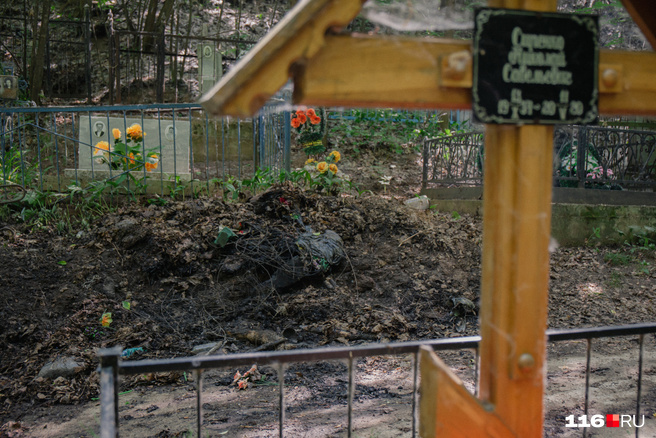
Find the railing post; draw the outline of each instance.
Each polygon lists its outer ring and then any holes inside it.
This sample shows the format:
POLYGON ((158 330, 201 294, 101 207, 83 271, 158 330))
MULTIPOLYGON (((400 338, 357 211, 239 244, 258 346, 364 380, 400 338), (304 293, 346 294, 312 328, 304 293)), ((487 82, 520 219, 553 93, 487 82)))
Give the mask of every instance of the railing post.
POLYGON ((108 50, 109 72, 109 101, 110 105, 114 105, 115 81, 115 67, 114 44, 114 37, 113 14, 111 10, 108 13, 108 50))
POLYGON ((585 188, 586 170, 586 165, 587 159, 586 155, 587 151, 587 126, 579 126, 579 130, 577 150, 577 172, 578 188, 585 188))
POLYGON ((91 70, 91 38, 90 15, 90 11, 89 4, 85 4, 84 8, 85 14, 85 58, 85 78, 87 87, 87 104, 91 104, 92 102, 91 70))
POLYGON ((162 25, 159 33, 156 46, 157 60, 157 88, 156 92, 157 98, 157 102, 164 102, 165 71, 165 27, 166 26, 162 25))
MULTIPOLYGON (((115 83, 116 103, 122 103, 121 82, 121 71, 120 38, 120 33, 115 31, 114 36, 114 41, 113 45, 114 49, 113 56, 114 56, 115 76, 115 83)), ((128 70, 129 72, 129 64, 127 64, 128 70)))
POLYGON ((258 116, 259 126, 259 153, 257 158, 255 162, 255 168, 262 167, 266 166, 266 147, 265 138, 266 120, 264 116, 264 112, 260 111, 258 116))
POLYGON ((427 137, 424 137, 423 142, 423 159, 422 178, 422 182, 421 189, 424 190, 427 188, 428 172, 429 148, 429 141, 427 137))
MULTIPOLYGON (((285 110, 283 119, 284 127, 284 167, 287 172, 291 172, 291 114, 289 110, 285 110)), ((327 117, 327 114, 324 114, 324 117, 327 117)))
POLYGON ((99 350, 100 365, 101 413, 100 434, 101 438, 118 438, 119 434, 118 399, 118 370, 122 347, 113 347, 99 350))

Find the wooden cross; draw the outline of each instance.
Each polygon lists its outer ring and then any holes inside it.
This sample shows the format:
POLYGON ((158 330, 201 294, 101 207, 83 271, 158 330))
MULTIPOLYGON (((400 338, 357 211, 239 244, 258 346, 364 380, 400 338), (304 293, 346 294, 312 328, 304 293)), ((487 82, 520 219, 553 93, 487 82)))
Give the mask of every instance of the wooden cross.
MULTIPOLYGON (((544 391, 551 211, 553 128, 549 126, 487 125, 485 142, 483 251, 482 264, 479 398, 472 396, 431 350, 421 354, 422 398, 420 413, 421 436, 426 437, 440 436, 539 437, 543 435, 543 395, 544 391)), ((347 25, 359 12, 365 0, 303 0, 232 70, 200 102, 214 115, 251 116, 291 78, 294 82, 294 102, 301 105, 355 107, 471 109, 471 43, 466 41, 333 34, 329 30, 347 25)), ((599 113, 656 115, 656 55, 652 52, 601 51, 599 58, 599 113)), ((649 0, 622 0, 652 46, 656 47, 656 11, 649 0)), ((489 7, 543 11, 556 11, 557 0, 489 0, 489 7)))

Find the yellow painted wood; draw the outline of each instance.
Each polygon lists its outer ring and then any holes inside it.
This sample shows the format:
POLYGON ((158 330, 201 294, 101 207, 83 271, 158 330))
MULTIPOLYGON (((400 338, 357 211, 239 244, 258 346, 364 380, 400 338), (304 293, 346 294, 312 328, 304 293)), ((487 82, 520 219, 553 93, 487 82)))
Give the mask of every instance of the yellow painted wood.
POLYGON ((273 30, 268 34, 225 76, 199 101, 209 113, 214 115, 249 116, 257 112, 260 107, 287 82, 294 64, 311 58, 324 45, 324 35, 329 28, 347 25, 358 14, 364 0, 303 0, 293 8, 273 30))
POLYGON ((488 126, 486 128, 486 156, 484 174, 484 208, 481 300, 480 397, 495 406, 495 411, 519 437, 542 437, 544 365, 546 343, 545 334, 547 319, 550 223, 551 211, 552 149, 553 128, 546 126, 488 126))
POLYGON ((318 106, 418 108, 435 108, 450 109, 471 108, 471 90, 462 88, 444 87, 439 86, 441 57, 470 50, 470 42, 465 41, 392 37, 346 36, 326 36, 326 44, 323 48, 297 77, 294 99, 296 103, 318 106))
MULTIPOLYGON (((463 80, 443 79, 444 65, 450 57, 470 51, 470 42, 439 39, 423 39, 340 35, 326 37, 326 45, 296 76, 294 101, 299 104, 318 106, 465 109, 471 109, 471 71, 463 80)), ((656 54, 649 52, 601 51, 600 57, 599 88, 600 92, 599 109, 601 114, 633 114, 656 115, 656 54), (609 86, 604 82, 606 67, 616 68, 618 75, 618 84, 609 86)))
MULTIPOLYGON (((601 51, 600 56, 600 65, 622 65, 620 73, 621 81, 621 91, 608 94, 600 94, 599 103, 599 110, 600 114, 612 115, 619 114, 650 115, 656 115, 656 53, 647 52, 601 51)), ((602 79, 603 72, 600 71, 600 87, 602 79)))
MULTIPOLYGON (((481 293, 481 333, 479 390, 481 399, 493 405, 496 413, 517 437, 543 437, 543 397, 545 376, 546 338, 548 299, 549 246, 551 218, 551 194, 553 142, 553 126, 503 126, 487 125, 486 130, 486 156, 484 174, 484 217, 481 293)), ((490 6, 519 8, 546 11, 556 11, 556 0, 490 0, 490 6)))
POLYGON ((518 9, 550 12, 556 11, 557 4, 557 0, 488 0, 488 6, 496 8, 518 9))
POLYGON ((420 354, 420 370, 422 378, 422 391, 419 408, 420 430, 420 437, 448 437, 452 438, 463 437, 510 437, 512 433, 492 410, 492 406, 485 404, 474 397, 466 388, 463 383, 438 357, 429 347, 422 347, 420 354))

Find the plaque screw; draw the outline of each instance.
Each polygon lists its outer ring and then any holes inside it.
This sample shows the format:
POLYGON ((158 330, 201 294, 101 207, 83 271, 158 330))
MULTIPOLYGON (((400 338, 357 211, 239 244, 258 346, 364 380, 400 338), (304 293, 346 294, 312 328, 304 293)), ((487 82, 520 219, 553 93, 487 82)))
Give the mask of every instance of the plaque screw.
POLYGON ((471 54, 467 51, 461 51, 459 52, 453 53, 448 56, 448 60, 447 67, 445 73, 450 79, 458 80, 463 79, 470 64, 471 60, 471 54))
POLYGON ((535 363, 535 360, 531 354, 525 353, 519 357, 518 361, 518 365, 521 370, 526 371, 534 367, 535 363))
POLYGON ((618 72, 614 69, 608 68, 610 69, 605 69, 602 73, 602 81, 605 87, 612 88, 617 84, 619 77, 618 72))

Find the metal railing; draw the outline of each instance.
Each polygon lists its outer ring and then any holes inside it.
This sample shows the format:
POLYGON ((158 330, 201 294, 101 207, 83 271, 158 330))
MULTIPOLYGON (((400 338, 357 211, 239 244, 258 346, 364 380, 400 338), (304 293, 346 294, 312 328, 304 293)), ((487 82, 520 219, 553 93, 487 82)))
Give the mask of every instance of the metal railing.
MULTIPOLYGON (((152 102, 193 102, 201 95, 198 78, 199 58, 197 51, 200 43, 210 46, 212 52, 220 53, 226 67, 230 66, 257 42, 244 37, 238 31, 226 37, 206 37, 178 34, 179 26, 175 27, 171 23, 155 32, 132 31, 121 29, 114 30, 110 20, 107 32, 107 50, 93 55, 102 57, 102 61, 108 60, 109 72, 106 82, 91 82, 94 69, 91 50, 96 40, 89 14, 89 10, 86 6, 80 19, 50 19, 48 24, 44 68, 43 89, 45 96, 53 98, 85 98, 88 102, 105 87, 109 88, 109 104, 127 102, 131 98, 143 102, 145 89, 153 91, 152 102)), ((21 77, 27 86, 29 66, 32 62, 28 41, 32 39, 31 18, 27 15, 11 15, 11 10, 2 10, 0 16, 1 62, 15 65, 12 73, 21 77)), ((28 11, 25 0, 22 9, 28 11)))
MULTIPOLYGON (((656 132, 585 126, 565 126, 556 128, 554 134, 554 161, 553 165, 554 185, 562 187, 571 187, 619 190, 638 190, 656 187, 656 132)), ((474 132, 424 140, 422 189, 432 185, 459 185, 478 186, 483 184, 484 136, 480 133, 474 132)))
MULTIPOLYGON (((130 361, 126 362, 121 360, 122 347, 117 347, 100 350, 101 412, 101 434, 102 438, 117 437, 119 432, 119 393, 118 376, 177 371, 191 371, 195 372, 196 392, 196 436, 202 436, 203 424, 203 388, 202 379, 204 370, 249 365, 272 365, 277 368, 278 382, 278 436, 284 437, 285 407, 284 370, 285 364, 331 360, 346 360, 348 365, 347 406, 347 436, 352 437, 353 429, 354 360, 358 358, 407 354, 413 355, 412 426, 412 437, 416 436, 418 428, 417 411, 419 374, 418 359, 421 346, 431 347, 434 351, 457 350, 476 350, 475 366, 479 361, 478 354, 479 336, 386 344, 378 344, 356 347, 327 348, 265 353, 248 353, 220 356, 202 356, 155 360, 130 361)), ((656 332, 656 322, 633 325, 562 330, 548 330, 546 334, 548 342, 587 340, 584 411, 587 416, 590 403, 589 391, 591 369, 592 343, 594 339, 611 338, 622 336, 639 336, 639 352, 636 403, 636 419, 639 415, 642 393, 644 336, 656 332)), ((639 428, 635 428, 635 436, 639 437, 639 428)), ((584 428, 583 437, 587 434, 584 428)))
POLYGON ((451 185, 483 185, 483 140, 484 134, 477 132, 467 133, 424 140, 423 154, 422 189, 427 188, 428 184, 437 183, 451 185))
POLYGON ((84 7, 84 18, 80 20, 74 20, 58 19, 49 21, 48 26, 45 65, 44 91, 49 97, 58 98, 85 98, 89 104, 92 98, 91 67, 91 28, 89 7, 84 7))
MULTIPOLYGON (((45 53, 43 88, 45 94, 50 97, 59 98, 85 98, 90 102, 92 93, 91 74, 91 25, 88 7, 85 7, 83 19, 50 19, 48 23, 45 53)), ((29 25, 31 18, 26 15, 22 16, 0 15, 0 40, 3 51, 0 60, 14 66, 12 73, 21 77, 21 89, 26 90, 28 86, 28 67, 33 61, 29 52, 30 41, 33 39, 32 30, 29 25)), ((27 11, 26 2, 22 10, 27 11)))
POLYGON ((596 187, 638 189, 656 186, 656 132, 585 126, 577 126, 560 129, 556 132, 554 158, 554 178, 561 187, 596 187))
POLYGON ((119 128, 123 134, 132 123, 140 123, 146 133, 143 140, 144 151, 155 150, 160 156, 159 167, 152 173, 142 169, 127 180, 128 190, 135 190, 134 184, 130 188, 130 181, 138 181, 148 188, 148 192, 168 195, 184 182, 194 192, 204 189, 209 190, 214 181, 223 180, 231 176, 241 179, 264 167, 289 170, 290 152, 289 110, 284 107, 284 98, 266 105, 260 114, 252 119, 210 118, 198 104, 189 104, 30 108, 0 108, 0 184, 17 184, 26 189, 63 192, 71 185, 86 187, 93 183, 115 181, 128 172, 98 163, 93 154, 101 140, 113 144, 112 128, 119 128))
MULTIPOLYGON (((199 80, 199 70, 201 63, 201 54, 197 53, 198 47, 207 47, 210 53, 217 53, 218 62, 234 62, 257 42, 232 38, 216 38, 165 33, 163 28, 160 32, 142 32, 122 30, 114 31, 110 26, 109 33, 108 59, 110 59, 109 82, 109 93, 110 103, 126 101, 131 97, 143 99, 143 94, 146 89, 152 89, 156 92, 152 97, 157 102, 183 102, 198 99, 202 93, 201 84, 199 80)), ((220 79, 220 67, 215 80, 220 79)))

